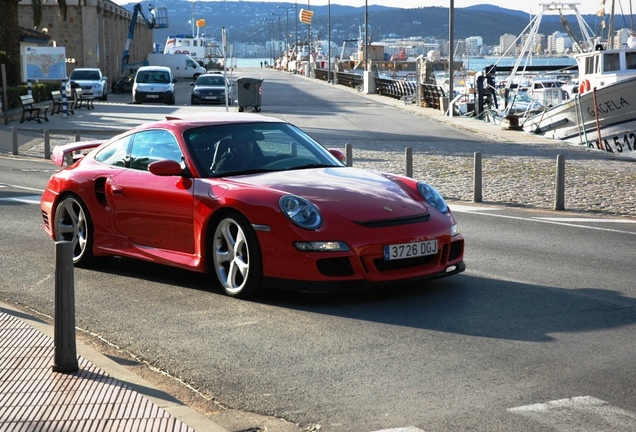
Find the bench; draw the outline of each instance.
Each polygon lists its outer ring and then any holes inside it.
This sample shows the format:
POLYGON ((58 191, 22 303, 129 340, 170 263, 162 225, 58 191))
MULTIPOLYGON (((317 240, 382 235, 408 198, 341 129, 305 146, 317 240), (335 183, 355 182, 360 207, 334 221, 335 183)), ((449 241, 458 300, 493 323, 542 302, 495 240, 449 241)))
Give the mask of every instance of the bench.
POLYGON ((79 109, 83 106, 89 110, 94 108, 93 102, 95 97, 89 96, 83 94, 83 90, 81 88, 77 88, 73 90, 75 108, 79 109))
POLYGON ((43 113, 41 108, 35 106, 35 102, 32 95, 20 95, 21 101, 22 111, 22 115, 20 123, 23 123, 25 119, 29 121, 34 120, 41 124, 41 118, 49 122, 47 115, 48 107, 44 108, 43 113), (28 114, 28 118, 25 118, 26 114, 28 114))
MULTIPOLYGON (((51 113, 52 116, 56 113, 61 113, 63 109, 63 100, 62 95, 60 91, 52 91, 51 94, 53 103, 51 113)), ((67 106, 69 111, 74 114, 72 101, 69 103, 67 100, 67 106)))

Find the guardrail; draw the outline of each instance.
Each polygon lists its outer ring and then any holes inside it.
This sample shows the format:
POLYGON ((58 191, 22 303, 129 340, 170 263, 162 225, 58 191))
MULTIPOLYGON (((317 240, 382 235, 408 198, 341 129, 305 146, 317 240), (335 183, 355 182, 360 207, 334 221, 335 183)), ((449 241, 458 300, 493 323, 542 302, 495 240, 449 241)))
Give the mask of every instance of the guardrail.
POLYGON ((357 88, 361 89, 364 85, 364 78, 362 75, 342 72, 337 72, 336 74, 337 84, 352 88, 357 88))
MULTIPOLYGON (((31 140, 28 148, 23 151, 23 155, 42 157, 49 160, 51 156, 51 150, 55 143, 62 144, 81 140, 83 136, 89 136, 93 139, 108 139, 120 133, 126 131, 126 129, 104 129, 78 130, 59 130, 51 131, 44 129, 41 133, 41 141, 36 138, 31 140)), ((12 141, 12 155, 16 156, 20 154, 19 135, 20 130, 29 137, 37 136, 33 129, 22 129, 15 127, 11 127, 12 141)))

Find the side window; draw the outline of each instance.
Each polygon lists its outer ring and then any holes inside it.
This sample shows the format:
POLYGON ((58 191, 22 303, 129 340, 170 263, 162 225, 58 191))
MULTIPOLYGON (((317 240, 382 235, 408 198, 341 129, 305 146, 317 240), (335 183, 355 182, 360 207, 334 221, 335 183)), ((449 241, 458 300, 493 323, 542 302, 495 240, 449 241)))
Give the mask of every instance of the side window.
POLYGON ((155 130, 150 130, 137 133, 134 137, 130 158, 130 168, 140 170, 147 170, 149 164, 156 161, 167 159, 182 163, 182 154, 176 139, 171 133, 165 130, 155 130))
POLYGON ((109 165, 121 167, 125 167, 126 163, 126 156, 127 156, 132 135, 129 135, 118 140, 105 147, 98 152, 95 157, 96 161, 109 165))
POLYGON ((626 61, 626 68, 631 70, 636 69, 636 52, 627 52, 625 53, 626 61))
POLYGON ((605 72, 612 71, 616 71, 620 70, 620 64, 619 53, 605 53, 604 58, 603 71, 605 72))

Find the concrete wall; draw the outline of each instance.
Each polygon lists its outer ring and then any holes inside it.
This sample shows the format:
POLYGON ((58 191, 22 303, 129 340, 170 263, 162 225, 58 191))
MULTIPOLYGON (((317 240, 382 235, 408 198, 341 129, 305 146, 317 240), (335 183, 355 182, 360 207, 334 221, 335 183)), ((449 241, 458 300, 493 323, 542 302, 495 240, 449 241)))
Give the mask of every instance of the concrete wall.
MULTIPOLYGON (((132 13, 109 0, 67 0, 68 10, 66 21, 61 20, 57 3, 52 0, 43 0, 43 19, 37 30, 41 31, 45 29, 51 40, 50 46, 65 47, 67 60, 67 77, 75 67, 99 67, 111 83, 122 75, 121 61, 132 17, 132 13)), ((130 51, 130 63, 145 61, 147 56, 153 49, 153 31, 147 28, 142 18, 138 17, 130 51)), ((19 26, 27 28, 34 28, 31 0, 22 0, 19 4, 19 26)))

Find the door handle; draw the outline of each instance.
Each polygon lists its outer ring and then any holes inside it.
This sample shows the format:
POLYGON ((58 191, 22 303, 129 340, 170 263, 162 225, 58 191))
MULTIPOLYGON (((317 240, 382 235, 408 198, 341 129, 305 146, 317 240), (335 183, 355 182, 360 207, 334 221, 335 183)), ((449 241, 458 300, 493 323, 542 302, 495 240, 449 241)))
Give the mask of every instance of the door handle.
POLYGON ((114 195, 122 195, 123 193, 123 189, 121 186, 115 185, 111 185, 111 190, 114 195))

